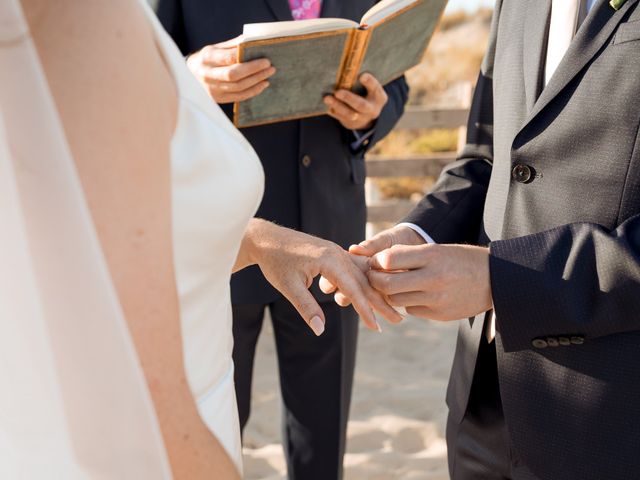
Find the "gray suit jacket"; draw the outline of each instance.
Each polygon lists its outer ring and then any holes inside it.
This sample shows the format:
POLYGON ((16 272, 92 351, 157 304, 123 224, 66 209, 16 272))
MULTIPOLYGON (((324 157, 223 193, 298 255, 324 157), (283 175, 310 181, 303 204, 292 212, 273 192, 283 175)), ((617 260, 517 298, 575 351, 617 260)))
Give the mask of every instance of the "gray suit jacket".
MULTIPOLYGON (((543 90, 544 50, 551 0, 498 0, 489 47, 481 72, 469 122, 468 143, 460 159, 443 173, 434 189, 406 219, 423 227, 438 243, 475 243, 491 245, 490 270, 498 333, 497 340, 498 372, 506 421, 516 453, 533 472, 545 479, 640 479, 640 202, 640 6, 637 0, 629 0, 617 13, 603 0, 598 1, 550 82, 543 90)), ((462 323, 447 398, 455 422, 464 416, 483 327, 483 315, 462 323)))

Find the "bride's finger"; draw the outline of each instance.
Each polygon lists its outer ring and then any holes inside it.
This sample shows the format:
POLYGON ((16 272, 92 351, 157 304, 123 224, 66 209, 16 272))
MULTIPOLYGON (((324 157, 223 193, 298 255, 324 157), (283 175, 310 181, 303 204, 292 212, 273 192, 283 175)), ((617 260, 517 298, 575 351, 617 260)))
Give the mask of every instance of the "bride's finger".
POLYGON ((351 305, 351 303, 350 299, 340 292, 339 291, 335 293, 334 297, 335 303, 342 307, 347 307, 351 305))
POLYGON ((328 280, 323 276, 321 276, 319 282, 319 287, 323 293, 327 294, 331 294, 335 292, 336 292, 337 289, 335 285, 328 280))
MULTIPOLYGON (((372 288, 361 266, 357 265, 353 267, 353 273, 358 282, 361 289, 364 293, 370 306, 384 318, 391 323, 399 323, 403 318, 397 311, 390 306, 383 295, 379 292, 372 288)), ((348 295, 347 292, 339 291, 336 293, 339 294, 338 298, 334 297, 339 305, 347 304, 353 301, 348 295)))
MULTIPOLYGON (((389 305, 384 296, 379 292, 372 288, 364 272, 368 270, 367 263, 360 265, 357 263, 353 263, 350 269, 359 286, 359 290, 363 292, 370 307, 388 321, 392 323, 400 323, 403 319, 402 315, 389 305)), ((338 287, 335 291, 334 299, 338 305, 345 307, 353 303, 353 298, 350 297, 349 293, 338 287)), ((353 260, 353 255, 350 259, 353 260)), ((327 280, 327 283, 332 283, 327 280)))
MULTIPOLYGON (((374 310, 383 315, 386 319, 392 323, 399 323, 403 318, 407 316, 407 312, 405 308, 391 305, 391 308, 401 316, 398 317, 397 315, 393 315, 384 305, 390 303, 387 301, 380 302, 376 299, 373 306, 374 310)), ((334 295, 334 300, 340 307, 347 307, 351 305, 350 299, 338 290, 334 295)))
POLYGON ((325 326, 325 319, 323 311, 313 296, 304 284, 293 281, 286 288, 281 291, 294 307, 312 330, 316 336, 320 336, 324 332, 325 326))
POLYGON ((385 298, 382 294, 371 287, 367 281, 365 288, 365 292, 372 308, 376 311, 388 321, 391 323, 398 323, 403 320, 403 316, 387 302, 385 298))
MULTIPOLYGON (((354 308, 368 328, 375 331, 381 331, 369 302, 368 297, 363 290, 362 285, 355 275, 347 269, 343 270, 335 270, 330 264, 322 274, 328 279, 330 283, 334 284, 343 295, 349 298, 354 308)), ((366 277, 359 271, 356 272, 364 277, 366 282, 366 277)))

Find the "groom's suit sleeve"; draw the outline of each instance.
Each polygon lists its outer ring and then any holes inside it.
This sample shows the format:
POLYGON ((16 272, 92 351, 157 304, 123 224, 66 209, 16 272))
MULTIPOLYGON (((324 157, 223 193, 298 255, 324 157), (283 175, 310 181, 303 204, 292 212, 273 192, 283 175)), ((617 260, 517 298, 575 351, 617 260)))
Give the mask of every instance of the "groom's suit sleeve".
POLYGON ((417 225, 437 243, 477 243, 483 215, 485 199, 492 169, 493 152, 493 65, 498 21, 501 4, 500 0, 496 4, 488 47, 481 69, 475 90, 468 122, 466 145, 457 161, 448 166, 444 169, 434 187, 409 214, 402 222, 417 225))
MULTIPOLYGON (((640 214, 630 217, 613 229, 590 223, 572 223, 530 235, 490 242, 490 275, 497 326, 505 351, 532 349, 532 340, 565 337, 578 343, 625 332, 640 331, 640 241, 640 214)), ((435 187, 403 221, 418 225, 438 243, 477 243, 491 169, 492 155, 492 66, 495 43, 495 30, 501 1, 497 3, 489 48, 475 94, 468 127, 468 142, 459 160, 443 171, 435 187)), ((640 152, 640 136, 635 151, 640 152)))
POLYGON ((492 242, 490 260, 491 282, 498 329, 506 352, 531 348, 532 339, 563 336, 578 338, 580 342, 614 334, 640 330, 640 252, 640 215, 635 215, 611 232, 598 224, 575 223, 527 236, 492 242))

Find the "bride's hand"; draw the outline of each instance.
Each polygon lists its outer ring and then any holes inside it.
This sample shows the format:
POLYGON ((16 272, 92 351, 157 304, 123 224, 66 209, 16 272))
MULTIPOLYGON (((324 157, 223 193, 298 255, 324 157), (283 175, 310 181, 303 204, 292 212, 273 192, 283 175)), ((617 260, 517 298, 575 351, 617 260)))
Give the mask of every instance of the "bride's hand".
POLYGON ((324 330, 325 317, 322 310, 309 290, 314 278, 321 274, 336 286, 347 296, 367 327, 373 330, 380 330, 373 311, 377 311, 389 321, 398 322, 401 318, 396 311, 385 302, 381 294, 371 287, 361 265, 357 266, 348 253, 333 243, 299 232, 284 228, 260 219, 253 219, 246 230, 235 270, 254 264, 258 264, 267 280, 288 299, 315 333, 319 336, 324 330))

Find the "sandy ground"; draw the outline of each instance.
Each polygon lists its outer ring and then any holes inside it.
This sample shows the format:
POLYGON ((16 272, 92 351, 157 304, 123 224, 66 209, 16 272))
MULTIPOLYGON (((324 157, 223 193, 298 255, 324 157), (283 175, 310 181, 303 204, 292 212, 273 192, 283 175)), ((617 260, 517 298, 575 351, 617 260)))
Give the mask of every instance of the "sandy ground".
MULTIPOLYGON (((455 344, 456 324, 442 324, 410 318, 398 326, 384 325, 382 335, 361 329, 355 384, 345 463, 346 480, 447 480, 446 449, 444 438, 446 411, 444 397, 455 344)), ((270 322, 266 323, 258 348, 256 363, 252 417, 245 433, 245 478, 251 480, 283 480, 287 478, 280 440, 280 405, 274 345, 270 322)))

